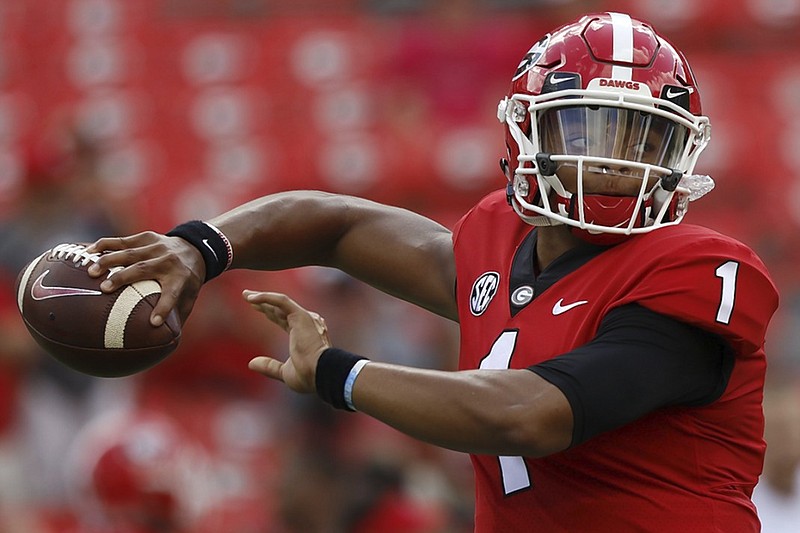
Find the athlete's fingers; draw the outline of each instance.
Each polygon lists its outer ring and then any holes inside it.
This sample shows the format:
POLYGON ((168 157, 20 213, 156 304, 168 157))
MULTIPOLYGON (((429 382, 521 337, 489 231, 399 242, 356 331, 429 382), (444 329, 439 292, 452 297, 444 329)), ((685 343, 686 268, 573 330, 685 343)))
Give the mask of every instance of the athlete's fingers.
POLYGON ((262 313, 271 321, 286 331, 290 330, 289 329, 286 313, 282 310, 275 306, 261 300, 264 300, 258 295, 263 294, 256 291, 248 290, 244 290, 242 294, 245 299, 250 303, 253 308, 262 313))
POLYGON ((87 251, 100 254, 89 270, 91 276, 99 277, 107 273, 107 277, 99 287, 105 292, 112 292, 123 286, 145 280, 155 280, 161 285, 161 294, 151 314, 150 323, 156 326, 162 324, 164 320, 173 310, 177 310, 181 323, 185 322, 191 311, 204 281, 204 264, 200 252, 187 242, 177 237, 172 237, 149 231, 125 237, 103 237, 88 247, 87 251))
POLYGON ((129 248, 142 246, 154 242, 159 238, 160 234, 152 231, 145 231, 133 235, 125 236, 104 237, 97 240, 86 248, 89 253, 101 253, 109 251, 121 250, 129 248))
POLYGON ((312 314, 286 295, 281 293, 271 292, 246 291, 245 298, 249 303, 261 306, 265 306, 264 309, 274 308, 271 312, 274 316, 280 317, 282 322, 286 323, 285 329, 290 328, 294 319, 299 316, 309 316, 312 314))
POLYGON ((252 291, 246 298, 251 303, 264 304, 268 304, 277 308, 283 312, 287 317, 294 313, 310 314, 309 312, 285 294, 274 292, 260 292, 252 291))
POLYGON ((161 293, 151 313, 150 321, 153 326, 159 326, 163 323, 165 319, 173 309, 178 309, 181 323, 184 323, 190 312, 196 296, 196 292, 190 297, 183 298, 188 301, 188 310, 185 304, 180 306, 181 296, 186 294, 181 287, 168 283, 161 284, 161 285, 161 293))
POLYGON ((167 237, 151 231, 141 233, 125 237, 108 237, 100 239, 87 247, 87 252, 100 254, 98 258, 89 270, 90 275, 96 277, 116 267, 126 267, 139 261, 168 254, 170 249, 164 244, 167 237))
POLYGON ((99 277, 105 274, 113 273, 115 269, 120 269, 130 265, 142 259, 144 256, 143 251, 131 249, 125 249, 120 251, 104 253, 89 267, 88 272, 91 277, 99 277))
POLYGON ((269 377, 283 381, 293 390, 304 393, 313 392, 315 388, 315 375, 317 363, 321 353, 330 345, 324 320, 316 313, 308 311, 284 294, 271 292, 260 292, 245 290, 242 295, 252 306, 263 313, 271 320, 286 330, 289 335, 289 357, 284 364, 270 358, 256 357, 250 363, 250 368, 269 377))
POLYGON ((125 247, 123 243, 124 237, 104 237, 99 239, 87 246, 87 252, 92 253, 102 253, 111 250, 117 250, 125 247))
POLYGON ((284 364, 276 359, 264 356, 258 356, 249 361, 248 368, 267 377, 283 382, 282 371, 284 364))
MULTIPOLYGON (((100 285, 101 290, 108 292, 112 292, 122 286, 128 285, 137 281, 152 279, 159 280, 165 276, 162 274, 155 274, 159 271, 157 259, 151 259, 147 260, 143 259, 137 260, 133 260, 125 266, 118 265, 111 268, 106 278, 100 285)), ((126 254, 132 258, 136 256, 133 251, 116 252, 119 254, 126 254)))
MULTIPOLYGON (((105 273, 110 272, 114 274, 116 269, 126 268, 136 264, 161 255, 152 247, 130 248, 102 254, 97 260, 89 269, 90 276, 98 277, 105 273)), ((141 271, 147 271, 143 264, 137 267, 141 271)))

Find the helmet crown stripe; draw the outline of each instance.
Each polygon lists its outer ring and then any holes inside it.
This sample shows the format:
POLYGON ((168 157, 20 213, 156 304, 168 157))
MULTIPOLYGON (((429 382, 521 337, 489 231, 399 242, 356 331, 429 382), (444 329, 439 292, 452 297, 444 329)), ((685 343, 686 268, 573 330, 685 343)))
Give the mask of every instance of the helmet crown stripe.
MULTIPOLYGON (((633 25, 631 17, 626 14, 609 12, 611 18, 613 33, 613 60, 617 62, 633 63, 633 25)), ((632 69, 629 67, 614 65, 612 71, 612 78, 617 79, 628 80, 632 80, 632 69)))

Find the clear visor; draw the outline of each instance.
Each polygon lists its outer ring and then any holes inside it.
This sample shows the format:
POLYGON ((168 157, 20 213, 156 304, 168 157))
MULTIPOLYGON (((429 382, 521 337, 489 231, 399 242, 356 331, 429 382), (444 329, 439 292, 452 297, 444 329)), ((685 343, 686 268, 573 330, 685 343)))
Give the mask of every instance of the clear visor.
POLYGON ((543 151, 556 155, 595 157, 636 162, 671 169, 679 166, 690 133, 689 129, 663 116, 636 110, 607 106, 570 106, 550 108, 541 112, 538 122, 538 131, 543 151))

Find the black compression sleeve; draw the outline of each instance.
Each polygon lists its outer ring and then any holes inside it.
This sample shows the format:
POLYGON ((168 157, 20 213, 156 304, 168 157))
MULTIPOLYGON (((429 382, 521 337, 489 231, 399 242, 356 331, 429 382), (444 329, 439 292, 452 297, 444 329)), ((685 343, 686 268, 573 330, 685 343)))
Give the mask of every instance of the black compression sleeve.
POLYGON ((733 368, 734 355, 727 342, 719 336, 647 309, 637 304, 630 304, 613 310, 605 317, 595 338, 585 346, 528 368, 556 386, 565 394, 572 408, 574 421, 572 447, 600 433, 629 423, 661 407, 680 405, 687 406, 705 405, 719 398, 724 391, 733 368))

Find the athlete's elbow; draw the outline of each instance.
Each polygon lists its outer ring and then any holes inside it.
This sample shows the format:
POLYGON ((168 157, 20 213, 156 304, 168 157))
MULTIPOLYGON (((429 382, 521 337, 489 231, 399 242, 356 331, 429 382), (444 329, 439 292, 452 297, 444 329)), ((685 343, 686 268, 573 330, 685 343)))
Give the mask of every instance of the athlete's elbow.
POLYGON ((511 372, 502 376, 504 384, 502 398, 496 405, 493 431, 501 447, 508 451, 502 455, 518 455, 532 457, 541 457, 562 451, 569 447, 572 441, 573 417, 569 402, 560 390, 537 375, 526 370, 511 372))
POLYGON ((564 450, 569 447, 571 439, 571 431, 567 430, 564 424, 551 414, 536 413, 532 417, 530 413, 519 416, 512 416, 506 428, 498 434, 503 442, 503 446, 508 451, 503 455, 514 455, 530 457, 544 457, 564 450))

